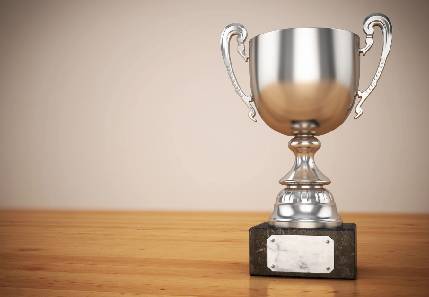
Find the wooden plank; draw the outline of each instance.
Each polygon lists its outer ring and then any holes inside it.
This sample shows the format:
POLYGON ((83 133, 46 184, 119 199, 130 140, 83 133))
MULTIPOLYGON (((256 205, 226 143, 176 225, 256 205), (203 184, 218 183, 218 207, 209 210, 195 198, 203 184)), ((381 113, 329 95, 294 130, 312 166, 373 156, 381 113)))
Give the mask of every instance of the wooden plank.
POLYGON ((354 281, 253 277, 248 275, 248 229, 266 219, 267 214, 255 213, 164 212, 90 212, 40 211, 0 211, 0 296, 104 296, 344 296, 429 296, 429 215, 344 214, 343 219, 347 222, 356 222, 358 231, 358 279, 354 281))

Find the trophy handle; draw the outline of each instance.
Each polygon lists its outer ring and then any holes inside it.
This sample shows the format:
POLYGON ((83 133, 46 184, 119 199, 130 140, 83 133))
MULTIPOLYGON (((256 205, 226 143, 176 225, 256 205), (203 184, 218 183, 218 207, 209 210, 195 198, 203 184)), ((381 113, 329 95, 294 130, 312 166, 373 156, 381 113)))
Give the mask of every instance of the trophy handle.
POLYGON ((247 38, 247 31, 243 25, 237 23, 233 23, 225 27, 221 35, 221 50, 224 62, 226 69, 235 91, 241 98, 244 103, 246 104, 249 109, 248 115, 255 123, 256 121, 255 117, 256 113, 255 108, 252 103, 253 103, 253 98, 245 94, 241 88, 237 80, 234 72, 232 66, 230 55, 230 41, 235 34, 237 38, 238 47, 237 50, 241 57, 242 56, 246 63, 250 58, 246 55, 244 42, 247 38))
POLYGON ((362 105, 377 85, 377 82, 380 77, 384 67, 387 58, 390 52, 391 47, 392 35, 392 26, 390 21, 388 17, 379 13, 375 13, 377 14, 372 14, 366 17, 363 25, 363 29, 366 35, 366 44, 364 48, 359 49, 359 53, 365 55, 371 48, 373 44, 373 40, 374 26, 377 26, 381 28, 383 33, 383 47, 379 65, 375 74, 370 84, 366 90, 357 92, 357 96, 360 100, 355 109, 355 119, 359 118, 363 112, 362 105))

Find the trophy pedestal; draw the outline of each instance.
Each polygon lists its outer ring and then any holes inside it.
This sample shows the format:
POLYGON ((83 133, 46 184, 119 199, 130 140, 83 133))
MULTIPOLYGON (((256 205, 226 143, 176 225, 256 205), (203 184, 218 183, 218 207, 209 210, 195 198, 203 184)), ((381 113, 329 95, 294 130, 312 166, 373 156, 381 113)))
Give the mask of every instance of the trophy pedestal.
POLYGON ((355 279, 357 271, 356 234, 356 225, 353 223, 344 223, 340 226, 332 229, 324 228, 285 228, 273 226, 266 222, 261 224, 254 226, 249 229, 249 270, 251 276, 276 276, 318 278, 349 279, 355 279))
POLYGON ((273 212, 268 222, 250 228, 250 274, 252 275, 351 279, 356 279, 356 227, 354 223, 342 223, 333 196, 324 186, 329 184, 330 180, 318 169, 314 160, 314 155, 320 147, 320 141, 312 135, 296 135, 289 143, 289 148, 295 153, 295 161, 293 167, 279 182, 286 187, 277 196, 273 212))

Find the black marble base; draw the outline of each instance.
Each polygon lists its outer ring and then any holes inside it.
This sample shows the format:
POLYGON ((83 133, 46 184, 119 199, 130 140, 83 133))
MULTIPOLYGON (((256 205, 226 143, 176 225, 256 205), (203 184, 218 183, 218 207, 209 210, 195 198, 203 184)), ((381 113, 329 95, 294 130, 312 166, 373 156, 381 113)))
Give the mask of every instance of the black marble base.
POLYGON ((356 225, 353 223, 343 223, 342 226, 334 229, 310 229, 288 228, 281 228, 272 226, 267 223, 262 223, 249 229, 249 269, 250 275, 259 276, 280 276, 295 277, 318 278, 352 279, 356 279, 357 269, 356 234, 356 225), (334 248, 334 270, 329 273, 284 272, 272 271, 267 267, 267 251, 266 240, 272 235, 298 235, 321 236, 328 236, 333 239, 335 243, 334 248))

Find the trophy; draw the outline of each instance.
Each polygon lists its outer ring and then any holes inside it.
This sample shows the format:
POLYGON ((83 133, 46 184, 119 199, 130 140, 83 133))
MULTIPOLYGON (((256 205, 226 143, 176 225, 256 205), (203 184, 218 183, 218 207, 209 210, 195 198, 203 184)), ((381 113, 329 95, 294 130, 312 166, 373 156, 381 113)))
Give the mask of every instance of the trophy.
POLYGON ((362 105, 376 86, 391 48, 392 28, 390 20, 384 14, 370 14, 365 20, 363 26, 366 44, 360 49, 360 36, 350 31, 332 28, 295 28, 283 29, 260 34, 250 39, 248 55, 245 46, 247 31, 243 25, 235 23, 226 26, 221 35, 221 48, 224 64, 236 92, 249 109, 249 117, 256 122, 256 109, 265 123, 275 131, 293 137, 288 145, 295 155, 294 167, 278 181, 284 187, 278 195, 269 221, 250 228, 249 249, 250 254, 249 269, 252 275, 356 279, 356 227, 354 223, 343 223, 337 209, 333 196, 325 187, 331 181, 317 167, 314 157, 321 144, 316 137, 334 130, 344 122, 353 108, 356 98, 355 118, 359 118, 363 112, 362 105), (358 90, 360 54, 364 55, 372 48, 374 26, 381 27, 384 42, 378 67, 370 85, 363 91, 358 90), (238 54, 249 64, 251 95, 245 94, 237 80, 233 70, 230 55, 230 40, 236 36, 238 54))

